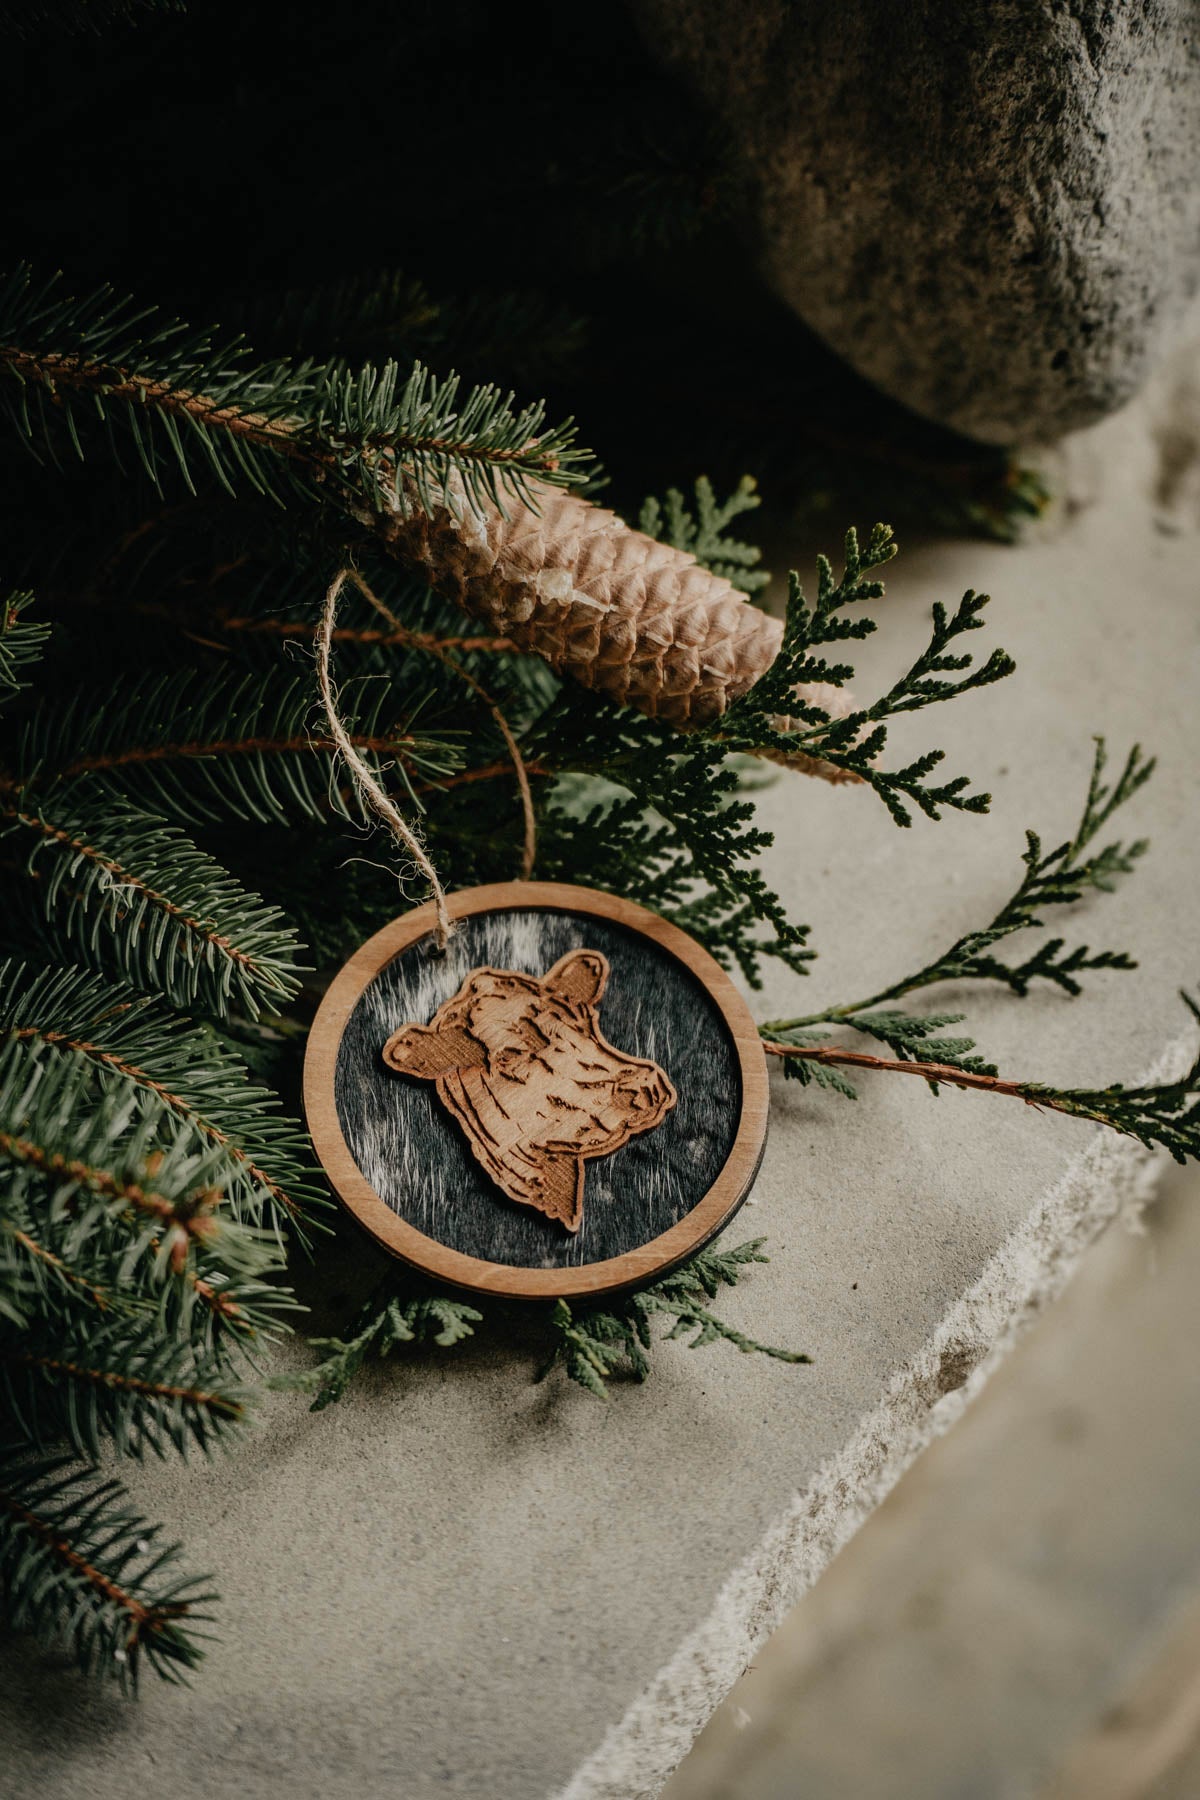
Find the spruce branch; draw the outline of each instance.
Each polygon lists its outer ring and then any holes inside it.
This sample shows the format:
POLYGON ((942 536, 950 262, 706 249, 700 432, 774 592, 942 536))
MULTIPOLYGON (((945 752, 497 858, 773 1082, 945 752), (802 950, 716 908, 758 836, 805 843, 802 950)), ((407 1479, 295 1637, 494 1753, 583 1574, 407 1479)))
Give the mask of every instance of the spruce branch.
POLYGON ((13 698, 26 684, 21 672, 37 662, 50 632, 49 624, 26 617, 33 596, 27 592, 19 592, 0 597, 0 704, 13 698))
POLYGON ((78 1332, 70 1321, 52 1334, 28 1328, 18 1335, 0 1331, 0 1404, 23 1437, 36 1448, 65 1438, 81 1456, 95 1459, 107 1440, 120 1455, 140 1457, 148 1450, 161 1457, 171 1447, 183 1456, 193 1446, 207 1453, 246 1417, 246 1388, 225 1379, 220 1361, 210 1352, 175 1337, 164 1337, 155 1322, 121 1318, 78 1332))
MULTIPOLYGON (((311 678, 183 671, 141 682, 97 702, 77 693, 64 704, 39 706, 19 738, 15 767, 44 794, 83 775, 176 822, 202 826, 249 818, 265 823, 328 822, 334 817, 361 823, 362 813, 338 785, 334 743, 319 729, 311 678)), ((386 681, 368 678, 344 683, 338 697, 353 743, 382 778, 393 769, 410 792, 414 775, 431 781, 456 770, 462 753, 452 740, 421 736, 413 728, 423 697, 410 701, 398 719, 396 702, 386 681)))
POLYGON ((747 1354, 756 1353, 793 1364, 811 1362, 810 1356, 760 1343, 719 1318, 706 1303, 715 1298, 723 1285, 735 1286, 750 1264, 768 1262, 760 1238, 743 1243, 727 1251, 717 1248, 703 1251, 658 1283, 602 1305, 579 1307, 559 1298, 551 1314, 552 1350, 536 1379, 542 1380, 560 1363, 568 1377, 598 1398, 608 1398, 608 1382, 623 1371, 640 1383, 651 1373, 650 1353, 654 1345, 653 1323, 671 1321, 663 1341, 687 1338, 690 1349, 722 1341, 747 1354))
POLYGON ((214 1595, 203 1582, 179 1573, 179 1545, 162 1540, 160 1527, 148 1524, 130 1504, 122 1486, 65 1457, 33 1457, 24 1445, 0 1447, 0 1591, 6 1623, 14 1630, 31 1633, 47 1648, 67 1647, 84 1674, 107 1674, 135 1692, 143 1660, 156 1675, 178 1683, 200 1661, 214 1595))
POLYGON ((131 985, 160 990, 182 1006, 200 1005, 222 1016, 237 1008, 254 1018, 264 1003, 288 998, 298 988, 297 944, 281 913, 250 893, 174 826, 90 785, 85 778, 42 795, 29 789, 0 788, 0 838, 10 838, 50 940, 88 961, 114 970, 131 985))
POLYGON ((514 409, 513 397, 488 384, 465 390, 455 374, 441 381, 418 363, 405 377, 393 362, 352 371, 339 365, 257 363, 242 340, 223 344, 116 296, 108 287, 81 299, 63 293, 57 276, 38 285, 27 268, 18 265, 0 291, 0 399, 18 433, 35 453, 57 462, 62 452, 83 459, 93 429, 103 426, 113 455, 129 450, 158 491, 170 470, 193 492, 201 471, 231 494, 246 490, 279 501, 331 493, 374 511, 457 502, 498 504, 505 493, 525 499, 533 482, 565 485, 577 480, 588 458, 574 447, 571 423, 547 429, 541 403, 514 409))
POLYGON ((249 1081, 245 1065, 207 1029, 193 1025, 159 999, 85 971, 10 960, 0 964, 0 1040, 45 1047, 55 1056, 84 1064, 95 1071, 102 1091, 123 1092, 131 1085, 164 1110, 163 1129, 167 1137, 186 1146, 192 1140, 214 1155, 210 1176, 236 1220, 259 1224, 265 1215, 277 1228, 286 1220, 303 1231, 305 1216, 324 1204, 326 1196, 312 1166, 307 1139, 299 1125, 281 1115, 276 1094, 249 1081))
POLYGON ((106 1072, 102 1080, 88 1063, 18 1041, 0 1047, 0 1311, 16 1325, 29 1325, 71 1315, 84 1331, 95 1308, 110 1314, 138 1313, 213 1348, 220 1328, 251 1335, 275 1332, 294 1304, 289 1290, 263 1280, 281 1268, 282 1252, 277 1234, 257 1232, 224 1215, 222 1194, 212 1183, 224 1155, 196 1142, 195 1133, 184 1133, 156 1097, 149 1097, 132 1081, 106 1072))

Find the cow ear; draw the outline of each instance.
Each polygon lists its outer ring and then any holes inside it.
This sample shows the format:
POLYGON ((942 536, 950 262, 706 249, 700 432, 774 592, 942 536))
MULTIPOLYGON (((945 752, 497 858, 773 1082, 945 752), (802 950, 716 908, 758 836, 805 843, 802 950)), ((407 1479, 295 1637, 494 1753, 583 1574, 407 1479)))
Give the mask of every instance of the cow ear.
POLYGON ((392 1035, 385 1044, 382 1053, 385 1064, 397 1072, 423 1079, 433 1079, 452 1070, 484 1065, 486 1058, 484 1048, 461 1027, 449 1025, 434 1027, 407 1025, 392 1035))
POLYGON ((568 999, 585 1004, 594 1004, 601 998, 606 986, 610 970, 609 961, 600 953, 589 950, 579 950, 567 954, 554 965, 544 978, 544 984, 568 999))

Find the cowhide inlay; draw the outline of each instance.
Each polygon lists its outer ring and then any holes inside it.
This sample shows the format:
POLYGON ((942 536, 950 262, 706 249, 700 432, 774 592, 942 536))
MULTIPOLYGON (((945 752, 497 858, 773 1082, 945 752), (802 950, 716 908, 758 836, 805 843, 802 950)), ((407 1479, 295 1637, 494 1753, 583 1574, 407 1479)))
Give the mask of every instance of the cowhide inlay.
POLYGON ((690 969, 652 940, 611 920, 529 908, 463 917, 443 956, 426 937, 400 953, 368 983, 349 1016, 338 1051, 333 1094, 341 1129, 356 1163, 385 1204, 424 1234, 472 1257, 520 1266, 556 1268, 607 1260, 647 1243, 683 1218, 713 1185, 733 1147, 742 1108, 741 1078, 735 1045, 719 1006, 690 969))

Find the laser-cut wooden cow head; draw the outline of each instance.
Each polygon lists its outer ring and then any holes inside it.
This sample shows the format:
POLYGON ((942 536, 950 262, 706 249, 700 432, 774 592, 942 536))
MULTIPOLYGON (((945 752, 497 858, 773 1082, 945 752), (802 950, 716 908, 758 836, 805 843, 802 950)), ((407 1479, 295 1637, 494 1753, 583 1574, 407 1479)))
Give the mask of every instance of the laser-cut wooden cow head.
POLYGON ((542 978, 482 966, 469 974, 456 995, 441 1006, 428 1026, 406 1025, 391 1036, 382 1050, 385 1063, 397 1072, 435 1082, 437 1095, 465 1132, 473 1154, 510 1200, 535 1208, 573 1232, 581 1225, 585 1161, 614 1152, 633 1136, 657 1127, 678 1099, 671 1081, 655 1062, 624 1054, 605 1040, 596 1012, 610 973, 607 959, 597 951, 579 950, 565 956, 542 978))

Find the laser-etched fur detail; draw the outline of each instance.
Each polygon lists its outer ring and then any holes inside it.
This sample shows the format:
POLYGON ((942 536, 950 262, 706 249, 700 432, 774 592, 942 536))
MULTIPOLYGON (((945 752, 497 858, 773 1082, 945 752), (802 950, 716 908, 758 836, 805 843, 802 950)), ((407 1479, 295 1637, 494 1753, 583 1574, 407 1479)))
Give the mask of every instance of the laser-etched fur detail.
POLYGON ((605 1040, 596 1010, 611 971, 607 959, 597 951, 577 950, 563 957, 541 978, 489 967, 475 968, 427 1026, 406 1025, 392 1035, 383 1048, 384 1063, 399 1073, 435 1082, 437 1096, 462 1127, 474 1156, 510 1200, 536 1209, 574 1233, 582 1222, 584 1161, 612 1153, 636 1135, 657 1127, 678 1099, 673 1084, 656 1062, 624 1054, 605 1040))

